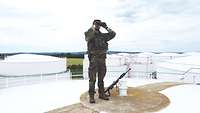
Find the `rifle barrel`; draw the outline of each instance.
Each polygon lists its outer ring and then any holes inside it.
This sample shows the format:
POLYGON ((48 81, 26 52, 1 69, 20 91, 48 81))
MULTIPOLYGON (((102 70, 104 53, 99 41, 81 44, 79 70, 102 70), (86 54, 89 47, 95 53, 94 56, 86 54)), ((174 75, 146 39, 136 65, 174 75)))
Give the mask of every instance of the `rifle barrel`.
POLYGON ((109 90, 111 90, 114 86, 115 85, 118 83, 119 79, 123 78, 126 74, 127 73, 129 73, 127 72, 131 70, 131 68, 129 68, 125 73, 121 74, 119 78, 118 76, 118 79, 111 84, 104 92, 107 93, 105 92, 109 92, 109 90))

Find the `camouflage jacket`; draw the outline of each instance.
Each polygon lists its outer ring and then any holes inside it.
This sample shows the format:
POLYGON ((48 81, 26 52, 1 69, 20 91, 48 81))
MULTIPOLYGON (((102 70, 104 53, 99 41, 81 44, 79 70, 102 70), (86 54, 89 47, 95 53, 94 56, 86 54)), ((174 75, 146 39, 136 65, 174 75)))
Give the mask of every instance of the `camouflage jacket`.
POLYGON ((108 33, 102 33, 99 31, 100 32, 96 32, 91 28, 89 29, 85 32, 85 39, 87 42, 87 48, 89 53, 104 52, 105 54, 108 49, 108 41, 114 38, 116 34, 114 31, 109 28, 107 29, 108 33))

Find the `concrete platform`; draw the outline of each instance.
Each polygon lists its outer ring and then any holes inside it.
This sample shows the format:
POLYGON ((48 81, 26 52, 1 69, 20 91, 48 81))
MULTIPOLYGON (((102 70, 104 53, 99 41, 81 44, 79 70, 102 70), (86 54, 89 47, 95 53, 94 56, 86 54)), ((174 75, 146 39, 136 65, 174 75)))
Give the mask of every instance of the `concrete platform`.
POLYGON ((123 96, 125 97, 118 96, 118 91, 114 88, 111 93, 111 96, 109 101, 98 99, 98 94, 95 95, 96 103, 94 104, 90 104, 88 100, 89 100, 89 97, 87 92, 83 93, 80 98, 80 103, 53 110, 46 113, 101 113, 99 112, 104 111, 107 113, 138 113, 155 112, 160 110, 164 108, 168 105, 170 104, 170 100, 164 95, 158 92, 173 86, 184 84, 183 83, 171 82, 163 82, 161 83, 147 84, 147 85, 135 87, 129 87, 128 90, 128 96, 123 96))
POLYGON ((83 94, 82 94, 80 99, 82 104, 87 107, 94 110, 99 112, 104 111, 105 111, 108 113, 141 113, 141 111, 146 112, 151 112, 156 111, 165 107, 170 103, 169 99, 164 95, 160 93, 156 92, 153 92, 137 88, 131 87, 129 87, 128 90, 128 96, 123 96, 125 97, 118 96, 117 90, 112 90, 111 94, 112 94, 109 101, 98 99, 98 94, 96 94, 95 98, 96 102, 95 104, 91 104, 88 102, 89 98, 88 94, 87 92, 83 94))

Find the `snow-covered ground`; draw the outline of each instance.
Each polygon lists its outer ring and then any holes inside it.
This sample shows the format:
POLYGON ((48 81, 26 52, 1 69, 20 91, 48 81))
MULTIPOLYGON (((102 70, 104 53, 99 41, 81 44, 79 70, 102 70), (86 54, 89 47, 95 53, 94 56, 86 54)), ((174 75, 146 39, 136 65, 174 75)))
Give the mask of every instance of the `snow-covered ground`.
POLYGON ((32 85, 23 86, 15 87, 4 89, 0 89, 0 113, 40 113, 71 104, 80 102, 79 100, 80 94, 81 94, 87 90, 88 84, 87 86, 87 81, 71 80, 68 80, 64 81, 60 81, 43 83, 32 85))
MULTIPOLYGON (((31 85, 14 87, 4 89, 0 89, 0 113, 40 113, 61 107, 80 102, 79 98, 82 93, 88 90, 88 80, 59 80, 61 81, 43 83, 31 85)), ((200 98, 200 85, 183 85, 174 87, 161 91, 161 93, 162 93, 169 97, 170 101, 171 101, 170 105, 166 108, 158 112, 159 113, 190 113, 188 112, 195 113, 200 113, 200 109, 198 109, 199 102, 200 98)), ((128 86, 137 86, 152 83, 158 82, 162 82, 163 80, 138 79, 128 79, 128 86)), ((112 81, 110 80, 106 80, 105 86, 109 85, 112 81)))
POLYGON ((170 99, 171 102, 168 107, 158 112, 159 113, 200 113, 199 102, 200 104, 200 85, 179 85, 181 86, 177 86, 164 90, 160 92, 164 94, 170 99))

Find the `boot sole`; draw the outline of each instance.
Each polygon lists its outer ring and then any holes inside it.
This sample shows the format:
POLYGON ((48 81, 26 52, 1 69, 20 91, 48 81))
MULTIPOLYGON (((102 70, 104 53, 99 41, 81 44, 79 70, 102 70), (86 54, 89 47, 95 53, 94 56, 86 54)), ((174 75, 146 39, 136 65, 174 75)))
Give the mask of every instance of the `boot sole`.
POLYGON ((99 99, 105 100, 109 100, 109 98, 107 99, 99 97, 99 99))

